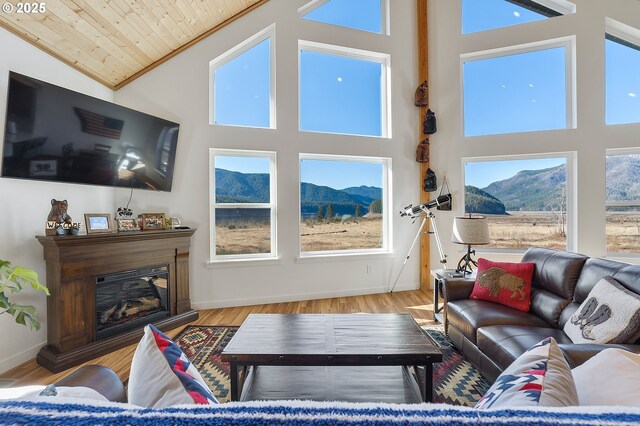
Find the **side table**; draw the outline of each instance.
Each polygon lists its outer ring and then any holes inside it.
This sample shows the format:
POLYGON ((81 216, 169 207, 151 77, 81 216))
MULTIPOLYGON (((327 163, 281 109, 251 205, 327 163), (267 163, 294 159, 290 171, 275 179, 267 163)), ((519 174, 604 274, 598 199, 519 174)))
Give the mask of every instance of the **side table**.
POLYGON ((464 277, 457 273, 455 269, 435 269, 430 271, 431 276, 434 278, 433 293, 433 306, 434 320, 444 325, 444 319, 443 310, 446 309, 443 291, 444 280, 454 278, 475 281, 475 272, 464 277), (440 300, 442 304, 440 307, 440 300))

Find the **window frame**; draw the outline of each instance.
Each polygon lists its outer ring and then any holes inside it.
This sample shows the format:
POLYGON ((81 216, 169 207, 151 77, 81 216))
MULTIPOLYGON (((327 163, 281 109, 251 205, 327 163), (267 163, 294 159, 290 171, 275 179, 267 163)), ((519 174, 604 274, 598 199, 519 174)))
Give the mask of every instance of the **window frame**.
POLYGON ((209 124, 215 126, 233 127, 263 129, 277 129, 276 110, 276 26, 274 23, 228 50, 209 62, 209 124), (215 118, 216 107, 215 102, 215 71, 227 64, 267 39, 270 39, 269 47, 270 51, 270 65, 269 69, 270 75, 270 122, 268 127, 244 125, 216 123, 215 118))
MULTIPOLYGON (((636 252, 624 252, 608 251, 608 234, 606 229, 607 223, 606 219, 607 211, 607 207, 623 206, 624 202, 607 202, 606 195, 607 178, 606 177, 607 170, 606 165, 606 158, 610 156, 640 155, 640 147, 631 147, 629 148, 610 148, 605 150, 605 177, 604 175, 605 190, 604 199, 605 203, 604 207, 605 219, 604 225, 605 227, 604 231, 605 235, 605 257, 618 258, 640 258, 640 249, 636 252)), ((640 209, 640 202, 635 202, 638 206, 640 209)))
POLYGON ((277 240, 277 152, 273 151, 246 150, 240 149, 227 149, 209 148, 209 194, 210 218, 209 249, 210 253, 209 258, 209 263, 213 263, 235 261, 247 261, 271 259, 278 259, 277 240), (270 176, 270 194, 269 203, 216 203, 215 160, 215 156, 241 157, 252 158, 267 158, 270 162, 269 172, 270 176), (271 248, 270 253, 258 253, 242 254, 220 255, 216 255, 216 242, 217 240, 215 214, 217 209, 225 209, 243 208, 254 208, 271 209, 270 216, 271 225, 270 236, 271 248))
POLYGON ((393 254, 393 215, 390 214, 393 196, 392 191, 392 158, 388 157, 354 156, 348 155, 299 153, 298 158, 298 234, 298 259, 306 259, 343 256, 393 254), (318 160, 352 162, 379 163, 383 166, 382 183, 382 203, 383 207, 382 220, 382 239, 383 243, 381 248, 371 249, 332 250, 320 251, 303 251, 301 234, 302 232, 301 191, 302 177, 302 171, 301 162, 304 160, 318 160))
POLYGON ((576 35, 504 47, 466 53, 460 55, 460 86, 461 124, 460 129, 462 138, 498 137, 506 135, 568 130, 577 128, 577 98, 576 57, 576 35), (565 92, 566 108, 565 127, 556 129, 529 130, 505 133, 495 133, 469 136, 465 135, 465 104, 464 63, 541 51, 560 47, 565 48, 565 92))
POLYGON ((328 44, 305 40, 298 40, 298 132, 307 133, 375 138, 392 139, 391 79, 391 55, 386 53, 376 52, 342 46, 328 44), (349 133, 327 132, 315 130, 305 130, 301 129, 302 112, 301 109, 301 85, 302 81, 301 68, 301 51, 345 57, 347 58, 378 63, 381 65, 381 135, 365 135, 349 133))
MULTIPOLYGON (((566 201, 567 205, 566 214, 566 249, 563 251, 574 251, 577 246, 577 155, 575 151, 560 152, 529 154, 484 156, 474 157, 461 157, 462 188, 467 185, 466 179, 465 164, 472 162, 490 162, 505 161, 532 160, 554 158, 565 158, 567 179, 566 186, 566 201)), ((473 248, 478 252, 495 253, 523 253, 528 249, 521 249, 477 246, 473 248)), ((463 189, 462 194, 462 202, 461 202, 463 214, 466 214, 465 206, 466 204, 466 191, 463 189)), ((460 252, 463 251, 461 247, 460 252)))
POLYGON ((360 29, 346 26, 316 21, 304 18, 305 15, 331 1, 332 0, 312 0, 298 8, 297 12, 299 19, 303 19, 308 22, 315 22, 324 25, 330 25, 351 30, 367 33, 378 35, 383 35, 390 36, 390 0, 380 0, 381 6, 381 32, 379 33, 360 29))

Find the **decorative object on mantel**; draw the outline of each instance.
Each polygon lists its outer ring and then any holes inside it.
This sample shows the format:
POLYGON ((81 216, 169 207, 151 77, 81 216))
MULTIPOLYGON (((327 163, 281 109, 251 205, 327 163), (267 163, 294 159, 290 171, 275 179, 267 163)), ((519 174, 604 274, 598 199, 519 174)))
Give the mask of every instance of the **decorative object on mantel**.
POLYGON ((18 324, 27 325, 32 329, 39 330, 41 326, 36 319, 36 310, 34 306, 30 305, 22 305, 10 302, 8 297, 8 293, 14 294, 19 293, 29 284, 35 290, 42 291, 49 296, 49 290, 39 282, 37 273, 35 271, 18 266, 11 266, 11 262, 0 259, 0 314, 5 313, 12 315, 18 324))
POLYGON ((122 232, 139 231, 140 229, 137 218, 116 218, 117 232, 122 232))
POLYGON ((425 120, 423 124, 423 133, 429 135, 437 133, 436 117, 435 113, 429 109, 426 114, 425 120))
POLYGON ((416 161, 420 163, 428 163, 429 161, 429 140, 430 139, 426 138, 418 144, 416 151, 416 161))
POLYGON ((85 214, 85 221, 87 230, 87 234, 94 233, 109 233, 113 232, 110 214, 106 213, 92 213, 88 214, 85 214))
POLYGON ((48 215, 45 225, 45 235, 49 236, 64 235, 72 232, 75 228, 76 232, 81 228, 81 223, 73 223, 71 216, 69 216, 67 212, 68 208, 68 204, 67 200, 61 200, 51 199, 51 209, 48 215))
POLYGON ((425 173, 425 178, 423 184, 423 190, 426 192, 432 192, 438 190, 437 179, 435 172, 431 169, 429 167, 425 173))
MULTIPOLYGON (((450 190, 446 175, 445 175, 440 191, 439 196, 445 195, 447 194, 451 194, 451 190, 450 190)), ((450 199, 449 203, 445 203, 437 205, 437 210, 446 211, 451 211, 452 209, 452 200, 450 199)))
POLYGON ((179 217, 168 217, 165 222, 166 226, 166 228, 174 229, 178 229, 181 225, 181 221, 179 217))
POLYGON ((481 216, 473 216, 470 214, 467 216, 458 216, 454 218, 453 231, 451 241, 454 243, 467 245, 467 252, 459 261, 456 271, 464 275, 472 273, 472 265, 477 268, 478 264, 471 256, 475 254, 475 250, 470 249, 472 245, 486 245, 491 243, 487 217, 481 216))
POLYGON ((164 229, 165 225, 165 213, 144 213, 138 215, 141 230, 160 230, 164 229))
POLYGON ((428 82, 424 80, 418 87, 415 92, 415 106, 420 107, 428 106, 429 102, 428 82))

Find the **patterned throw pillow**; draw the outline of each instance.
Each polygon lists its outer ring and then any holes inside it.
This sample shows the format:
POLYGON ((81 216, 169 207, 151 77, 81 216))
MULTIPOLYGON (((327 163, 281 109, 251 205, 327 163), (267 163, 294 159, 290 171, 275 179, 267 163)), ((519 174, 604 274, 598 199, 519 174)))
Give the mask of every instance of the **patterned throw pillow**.
POLYGON ((534 263, 519 263, 493 262, 483 258, 478 258, 478 266, 477 275, 473 290, 470 298, 475 299, 484 300, 508 306, 523 311, 528 312, 530 308, 531 298, 531 289, 532 277, 534 269, 534 263))
POLYGON ((162 408, 180 404, 202 404, 206 405, 217 404, 217 400, 208 388, 207 384, 179 347, 169 338, 152 325, 147 325, 144 330, 144 335, 135 351, 131 367, 128 390, 128 403, 148 408, 162 408))
POLYGON ((596 284, 585 300, 567 322, 564 327, 564 331, 571 339, 575 343, 619 344, 632 343, 640 336, 640 296, 628 290, 611 277, 605 277, 596 284))
POLYGON ((474 407, 479 409, 496 408, 527 407, 555 407, 578 406, 578 398, 571 370, 554 338, 549 337, 537 344, 519 357, 497 378, 495 382, 474 407))

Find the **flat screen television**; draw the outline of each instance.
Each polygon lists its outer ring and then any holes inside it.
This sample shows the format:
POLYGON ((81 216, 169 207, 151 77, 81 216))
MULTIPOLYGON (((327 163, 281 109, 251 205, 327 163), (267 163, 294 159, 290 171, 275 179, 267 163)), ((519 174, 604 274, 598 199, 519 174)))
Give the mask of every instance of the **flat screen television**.
POLYGON ((167 191, 171 190, 179 125, 172 122, 16 73, 10 72, 9 79, 1 176, 5 177, 167 191))

